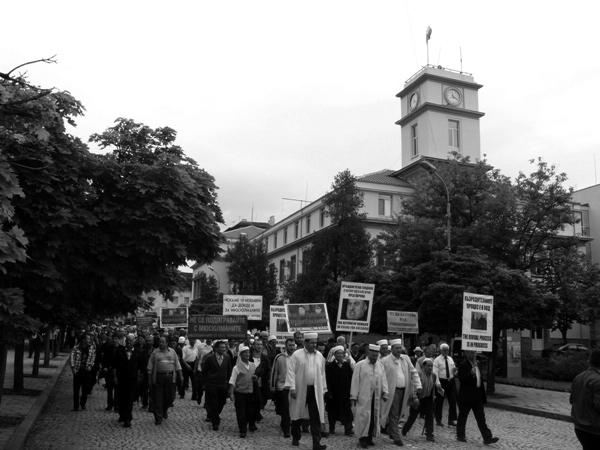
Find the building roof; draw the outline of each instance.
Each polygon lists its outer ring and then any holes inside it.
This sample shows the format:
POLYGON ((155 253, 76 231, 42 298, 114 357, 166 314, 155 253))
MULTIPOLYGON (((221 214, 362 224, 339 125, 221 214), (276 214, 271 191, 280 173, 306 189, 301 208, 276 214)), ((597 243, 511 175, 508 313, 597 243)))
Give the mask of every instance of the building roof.
POLYGON ((254 222, 250 221, 242 220, 235 225, 224 230, 224 232, 233 231, 237 229, 243 228, 251 226, 254 226, 258 228, 267 229, 270 227, 269 223, 265 222, 254 222))
POLYGON ((388 169, 385 169, 366 174, 358 177, 357 180, 359 182, 374 183, 388 185, 407 187, 412 187, 407 182, 401 179, 391 176, 395 171, 388 169))

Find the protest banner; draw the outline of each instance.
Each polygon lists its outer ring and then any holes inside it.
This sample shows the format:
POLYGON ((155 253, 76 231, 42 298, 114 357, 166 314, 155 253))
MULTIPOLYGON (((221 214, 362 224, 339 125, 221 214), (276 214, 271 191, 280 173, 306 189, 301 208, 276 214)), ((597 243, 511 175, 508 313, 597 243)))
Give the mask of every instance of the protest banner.
POLYGON ((188 311, 187 307, 178 307, 176 308, 161 308, 161 327, 166 328, 183 328, 187 327, 188 321, 188 311))
POLYGON ((223 315, 241 315, 246 316, 248 320, 262 320, 262 296, 248 295, 223 295, 223 315))
POLYGON ((277 340, 277 346, 284 346, 286 338, 293 336, 293 333, 288 330, 287 320, 286 315, 285 306, 281 305, 270 305, 270 334, 275 336, 277 340))
POLYGON ((304 332, 320 332, 331 333, 330 323, 326 306, 324 303, 308 303, 304 304, 288 304, 284 305, 286 313, 286 318, 289 332, 299 331, 304 332))
POLYGON ((463 292, 463 299, 462 342, 461 346, 462 350, 471 350, 481 352, 492 352, 493 328, 493 296, 463 292))
POLYGON ((188 324, 188 339, 235 339, 242 340, 246 338, 247 332, 247 316, 224 316, 218 315, 190 314, 188 324))
POLYGON ((388 333, 405 334, 418 334, 418 312, 398 311, 393 311, 387 310, 387 329, 388 333))
POLYGON ((152 329, 152 324, 157 321, 157 319, 151 316, 147 316, 143 315, 145 316, 136 316, 136 325, 138 330, 147 330, 145 331, 152 329))
POLYGON ((373 298, 375 285, 363 283, 343 282, 341 284, 338 313, 336 327, 336 331, 343 331, 368 333, 372 309, 373 298))

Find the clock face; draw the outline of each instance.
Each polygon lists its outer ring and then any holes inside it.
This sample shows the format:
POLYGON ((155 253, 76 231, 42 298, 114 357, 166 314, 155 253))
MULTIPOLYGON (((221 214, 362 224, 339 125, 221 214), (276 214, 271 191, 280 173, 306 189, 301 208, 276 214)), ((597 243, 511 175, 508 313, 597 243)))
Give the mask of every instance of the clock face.
POLYGON ((462 100, 462 95, 459 89, 455 88, 447 88, 444 94, 446 100, 449 105, 456 106, 460 104, 462 100))
POLYGON ((409 99, 409 106, 410 110, 414 110, 417 106, 419 102, 418 92, 417 94, 416 92, 412 94, 409 99))

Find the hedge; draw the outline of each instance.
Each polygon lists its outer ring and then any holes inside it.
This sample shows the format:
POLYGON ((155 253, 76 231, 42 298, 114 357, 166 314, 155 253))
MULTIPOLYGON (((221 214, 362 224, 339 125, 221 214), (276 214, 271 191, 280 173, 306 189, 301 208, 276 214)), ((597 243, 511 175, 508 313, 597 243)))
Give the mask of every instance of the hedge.
POLYGON ((555 354, 550 357, 531 357, 522 359, 523 376, 549 380, 562 381, 572 381, 575 376, 585 370, 588 366, 588 362, 589 356, 587 352, 578 352, 570 354, 555 354))

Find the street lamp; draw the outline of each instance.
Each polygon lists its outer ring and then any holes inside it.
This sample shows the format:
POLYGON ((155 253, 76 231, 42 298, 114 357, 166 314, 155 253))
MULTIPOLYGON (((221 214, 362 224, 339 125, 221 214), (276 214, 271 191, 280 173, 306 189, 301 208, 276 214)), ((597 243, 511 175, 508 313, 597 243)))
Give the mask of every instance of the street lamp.
POLYGON ((421 160, 419 164, 425 170, 431 175, 436 176, 442 183, 445 189, 446 195, 446 211, 447 221, 446 225, 447 243, 446 249, 449 253, 451 250, 451 210, 449 190, 445 181, 439 174, 436 166, 425 160, 421 160))
POLYGON ((209 265, 208 268, 209 270, 215 274, 218 282, 218 291, 220 292, 221 281, 218 272, 215 271, 213 267, 209 265))

